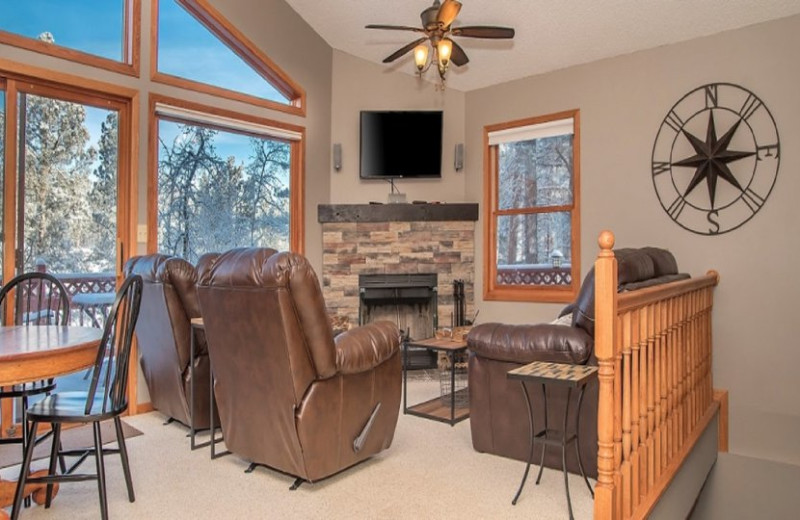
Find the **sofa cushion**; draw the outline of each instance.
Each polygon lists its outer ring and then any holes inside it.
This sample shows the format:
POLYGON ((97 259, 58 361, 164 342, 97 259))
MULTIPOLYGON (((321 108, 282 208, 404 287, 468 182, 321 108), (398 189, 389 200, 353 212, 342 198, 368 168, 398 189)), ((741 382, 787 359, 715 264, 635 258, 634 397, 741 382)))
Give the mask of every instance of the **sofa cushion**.
POLYGON ((595 301, 594 296, 594 285, 595 281, 594 276, 594 268, 592 267, 584 278, 578 295, 572 307, 573 319, 572 326, 581 328, 592 337, 594 336, 594 305, 595 301))
POLYGON ((678 274, 678 269, 677 262, 673 254, 669 251, 665 249, 654 247, 644 247, 640 250, 644 252, 652 259, 655 269, 654 276, 657 277, 667 275, 678 274))
MULTIPOLYGON (((618 292, 638 289, 681 279, 688 278, 689 274, 678 274, 677 262, 671 252, 665 249, 652 247, 642 248, 622 248, 614 250, 618 265, 618 292)), ((573 316, 572 326, 581 328, 594 338, 594 271, 593 266, 584 279, 576 300, 562 310, 561 315, 572 312, 573 316)))
POLYGON ((653 260, 650 255, 640 249, 623 248, 615 251, 614 252, 618 265, 618 284, 620 287, 626 284, 649 279, 655 277, 655 266, 653 260))
POLYGON ((689 273, 677 273, 675 274, 666 275, 637 282, 626 284, 620 288, 620 292, 627 291, 632 291, 666 283, 690 278, 689 273))
POLYGON ((578 364, 585 364, 591 355, 593 348, 593 340, 584 330, 575 327, 549 324, 521 325, 513 325, 494 323, 485 323, 473 327, 467 337, 468 348, 474 354, 485 358, 514 363, 525 364, 535 361, 545 361, 578 364))

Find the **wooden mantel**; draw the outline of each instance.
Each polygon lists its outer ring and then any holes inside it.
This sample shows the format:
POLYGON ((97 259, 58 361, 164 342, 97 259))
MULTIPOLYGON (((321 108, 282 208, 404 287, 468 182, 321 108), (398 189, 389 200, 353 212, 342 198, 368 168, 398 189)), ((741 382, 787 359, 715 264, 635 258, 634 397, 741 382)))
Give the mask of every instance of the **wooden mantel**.
POLYGON ((478 203, 441 203, 437 204, 427 203, 398 203, 396 204, 350 204, 318 205, 318 222, 323 223, 348 222, 421 222, 444 221, 478 221, 478 203))

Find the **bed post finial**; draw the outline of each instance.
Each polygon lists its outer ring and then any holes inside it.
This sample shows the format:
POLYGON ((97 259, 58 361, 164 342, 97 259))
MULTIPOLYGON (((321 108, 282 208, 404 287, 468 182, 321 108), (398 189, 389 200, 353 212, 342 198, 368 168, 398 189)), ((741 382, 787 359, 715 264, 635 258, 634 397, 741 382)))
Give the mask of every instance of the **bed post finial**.
POLYGON ((615 244, 615 238, 613 233, 609 230, 605 230, 600 233, 598 239, 598 243, 601 250, 598 256, 602 256, 603 257, 612 255, 611 251, 615 244))

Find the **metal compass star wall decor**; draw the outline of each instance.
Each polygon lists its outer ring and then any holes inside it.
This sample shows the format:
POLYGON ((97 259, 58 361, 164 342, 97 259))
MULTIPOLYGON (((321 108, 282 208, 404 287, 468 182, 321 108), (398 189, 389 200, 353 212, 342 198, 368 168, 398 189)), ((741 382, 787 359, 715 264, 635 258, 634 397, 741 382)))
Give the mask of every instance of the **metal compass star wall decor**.
POLYGON ((713 83, 696 88, 685 95, 669 110, 659 129, 652 152, 652 178, 660 204, 672 220, 685 229, 703 235, 716 235, 737 229, 754 216, 766 202, 775 184, 780 162, 780 141, 774 118, 764 103, 752 92, 740 86, 727 83, 713 83), (698 188, 704 184, 707 189, 698 188))

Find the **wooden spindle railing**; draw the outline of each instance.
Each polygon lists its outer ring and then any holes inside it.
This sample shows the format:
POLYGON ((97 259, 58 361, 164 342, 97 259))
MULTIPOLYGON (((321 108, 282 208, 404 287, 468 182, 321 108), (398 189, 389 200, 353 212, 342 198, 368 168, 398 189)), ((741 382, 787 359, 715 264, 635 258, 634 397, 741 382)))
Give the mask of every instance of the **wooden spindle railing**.
POLYGON ((617 293, 617 262, 613 254, 614 238, 612 233, 605 231, 599 237, 600 250, 595 266, 595 349, 599 367, 598 433, 598 478, 595 494, 595 519, 645 518, 670 482, 697 439, 716 413, 717 405, 714 401, 711 368, 711 313, 714 289, 720 277, 713 270, 704 276, 622 293, 617 293))

